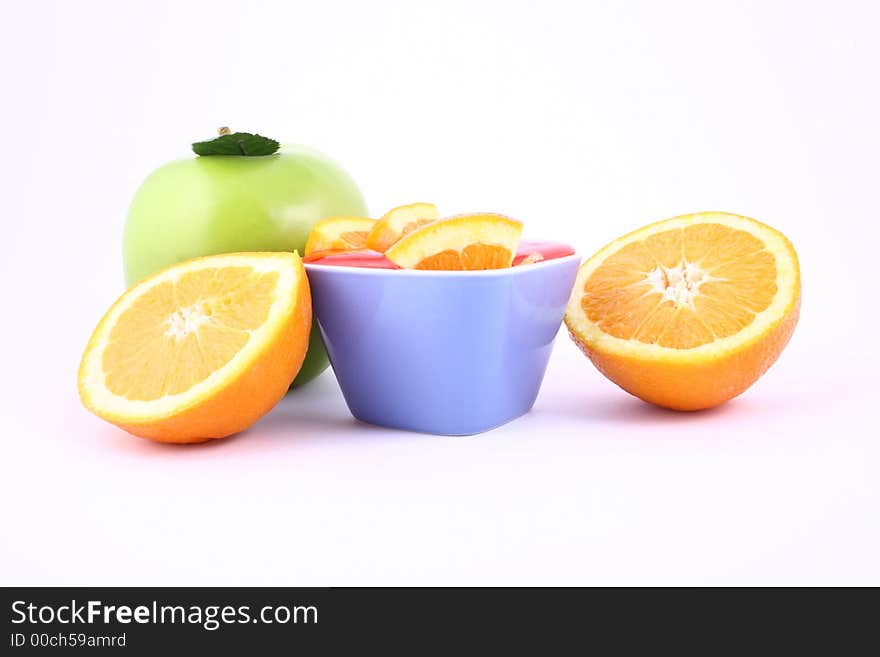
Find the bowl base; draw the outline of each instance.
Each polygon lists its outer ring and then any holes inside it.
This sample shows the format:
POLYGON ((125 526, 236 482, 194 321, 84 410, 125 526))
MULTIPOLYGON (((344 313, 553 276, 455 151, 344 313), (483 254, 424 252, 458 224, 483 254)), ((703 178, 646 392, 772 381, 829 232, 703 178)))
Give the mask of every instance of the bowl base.
POLYGON ((472 436, 484 433, 501 427, 526 414, 531 411, 531 406, 523 411, 512 415, 500 421, 488 424, 464 426, 429 427, 421 424, 397 423, 390 423, 371 419, 350 409, 353 416, 358 420, 367 424, 392 429, 413 432, 427 435, 457 437, 462 436, 472 436))

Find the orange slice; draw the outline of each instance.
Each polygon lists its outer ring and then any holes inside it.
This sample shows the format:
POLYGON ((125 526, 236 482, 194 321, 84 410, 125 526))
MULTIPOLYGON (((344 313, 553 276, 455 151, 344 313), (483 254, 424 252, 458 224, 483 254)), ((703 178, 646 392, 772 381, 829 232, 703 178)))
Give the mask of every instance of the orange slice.
POLYGON ((360 217, 333 217, 316 222, 310 233, 305 246, 304 255, 307 257, 318 251, 345 251, 362 249, 366 248, 367 236, 376 224, 376 220, 360 217))
POLYGON ((296 253, 242 253, 206 257, 180 263, 151 276, 128 290, 109 310, 95 330, 84 353, 78 375, 79 392, 84 405, 95 414, 133 434, 165 442, 194 442, 227 436, 245 429, 266 413, 285 395, 305 356, 311 325, 311 297, 302 262, 296 253))
POLYGON ((540 253, 534 252, 530 253, 524 257, 518 262, 516 262, 514 266, 520 266, 534 264, 541 262, 546 258, 540 253))
POLYGON ((523 224, 505 216, 494 214, 471 214, 453 217, 436 221, 415 230, 404 237, 385 252, 386 257, 400 267, 410 269, 445 270, 484 270, 510 267, 518 245, 523 224))
POLYGON ((370 249, 384 253, 403 236, 422 226, 437 220, 439 216, 436 206, 430 203, 415 203, 398 207, 391 210, 378 220, 368 236, 365 245, 370 249))
POLYGON ((792 334, 798 318, 800 303, 800 276, 797 256, 791 243, 777 230, 746 217, 717 212, 709 212, 682 216, 652 224, 610 243, 581 266, 564 320, 573 339, 604 375, 633 395, 658 405, 682 411, 713 407, 742 393, 775 362, 792 334))

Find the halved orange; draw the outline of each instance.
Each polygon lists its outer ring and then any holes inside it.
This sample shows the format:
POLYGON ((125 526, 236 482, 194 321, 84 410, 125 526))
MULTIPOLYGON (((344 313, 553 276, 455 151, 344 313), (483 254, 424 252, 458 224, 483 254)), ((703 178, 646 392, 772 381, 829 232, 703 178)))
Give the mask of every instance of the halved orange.
POLYGON ((343 216, 328 218, 317 222, 308 236, 304 251, 304 256, 309 256, 318 251, 345 251, 362 249, 366 248, 367 236, 376 224, 375 220, 369 218, 343 216))
POLYGON ((520 222, 498 214, 467 214, 435 221, 409 233, 385 252, 386 257, 400 267, 410 269, 445 270, 484 270, 510 267, 517 249, 522 229, 520 222))
POLYGON ((791 336, 798 318, 800 303, 800 274, 796 252, 786 237, 774 229, 747 217, 718 212, 708 212, 681 216, 646 226, 609 244, 581 266, 564 319, 572 338, 602 373, 625 390, 642 399, 664 407, 681 410, 697 410, 714 406, 741 394, 775 362, 791 336))
POLYGON ((212 256, 183 262, 153 275, 126 291, 101 320, 87 345, 78 374, 79 393, 85 406, 93 413, 135 435, 165 442, 195 442, 227 436, 245 429, 270 410, 283 397, 300 368, 307 348, 311 325, 311 297, 304 268, 297 253, 244 253, 212 256))
POLYGON ((367 238, 366 243, 367 248, 384 253, 394 244, 405 235, 420 227, 439 219, 438 210, 434 204, 420 202, 393 208, 377 221, 367 238))

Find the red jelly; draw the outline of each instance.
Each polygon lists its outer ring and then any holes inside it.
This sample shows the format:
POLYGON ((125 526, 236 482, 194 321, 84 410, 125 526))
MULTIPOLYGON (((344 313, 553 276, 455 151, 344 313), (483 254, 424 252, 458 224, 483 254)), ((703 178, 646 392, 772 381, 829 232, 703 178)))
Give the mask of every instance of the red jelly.
POLYGON ((361 250, 359 251, 331 252, 318 252, 302 259, 307 263, 340 266, 387 269, 398 269, 398 267, 381 253, 369 250, 361 250))
MULTIPOLYGON (((399 268, 381 253, 367 250, 346 252, 319 252, 303 259, 308 263, 326 265, 386 269, 397 269, 399 268)), ((513 266, 526 265, 534 263, 573 255, 575 251, 569 246, 562 243, 543 241, 521 241, 513 261, 513 266)))
POLYGON ((563 243, 544 241, 521 241, 513 261, 513 266, 555 259, 575 254, 575 252, 572 247, 563 243))

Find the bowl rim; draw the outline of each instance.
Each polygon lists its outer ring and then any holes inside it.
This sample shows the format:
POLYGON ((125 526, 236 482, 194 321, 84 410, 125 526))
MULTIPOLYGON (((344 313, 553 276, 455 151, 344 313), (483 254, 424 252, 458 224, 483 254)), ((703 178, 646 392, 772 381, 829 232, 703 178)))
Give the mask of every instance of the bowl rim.
POLYGON ((574 260, 580 262, 581 256, 576 252, 569 255, 550 259, 525 266, 509 267, 500 269, 463 271, 437 270, 391 269, 369 267, 361 267, 341 265, 332 265, 312 263, 303 263, 307 272, 319 271, 344 272, 355 275, 374 276, 394 275, 396 277, 440 277, 447 278, 498 277, 520 275, 533 271, 569 263, 574 260))

